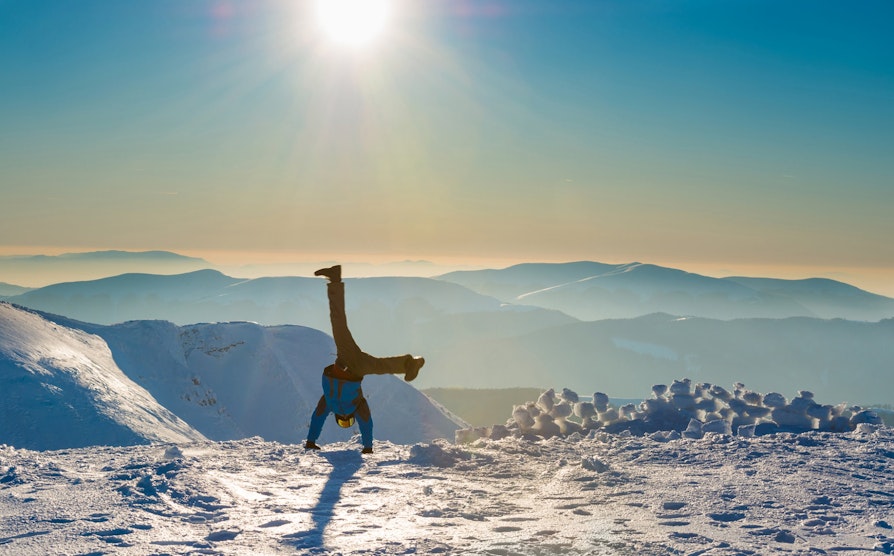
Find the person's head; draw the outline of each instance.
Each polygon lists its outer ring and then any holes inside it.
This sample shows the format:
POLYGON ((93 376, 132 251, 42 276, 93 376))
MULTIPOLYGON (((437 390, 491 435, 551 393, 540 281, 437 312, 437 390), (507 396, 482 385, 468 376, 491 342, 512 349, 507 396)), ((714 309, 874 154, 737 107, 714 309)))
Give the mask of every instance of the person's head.
POLYGON ((350 428, 354 423, 354 415, 352 414, 344 415, 336 414, 335 417, 336 422, 340 427, 345 428, 350 428))

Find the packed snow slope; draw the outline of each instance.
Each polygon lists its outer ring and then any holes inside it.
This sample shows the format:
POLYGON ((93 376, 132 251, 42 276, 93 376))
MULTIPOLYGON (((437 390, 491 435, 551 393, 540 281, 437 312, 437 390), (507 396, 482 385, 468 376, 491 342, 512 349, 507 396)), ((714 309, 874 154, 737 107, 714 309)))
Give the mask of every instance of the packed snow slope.
POLYGON ((661 556, 671 554, 702 555, 891 554, 894 537, 894 435, 890 429, 865 425, 856 431, 840 434, 814 432, 744 438, 718 434, 669 441, 603 432, 548 439, 504 438, 455 447, 443 441, 406 446, 377 441, 374 454, 361 455, 356 444, 331 444, 318 453, 255 438, 236 441, 37 452, 0 447, 0 553, 22 555, 67 554, 302 554, 433 554, 661 556))
POLYGON ((117 445, 138 444, 153 441, 182 442, 205 439, 201 434, 159 403, 149 392, 126 376, 116 364, 108 347, 102 339, 84 332, 57 325, 33 313, 0 302, 0 442, 28 448, 48 449, 99 444, 117 445))
MULTIPOLYGON (((321 370, 333 360, 334 344, 331 337, 319 331, 299 326, 264 327, 250 323, 199 324, 181 327, 162 321, 132 321, 113 326, 92 325, 57 316, 37 314, 0 302, 4 347, 0 361, 3 380, 12 384, 35 384, 27 391, 42 394, 1 395, 0 402, 5 419, 0 424, 0 443, 41 449, 99 444, 126 444, 131 442, 106 440, 107 436, 94 436, 94 422, 73 420, 55 444, 47 444, 55 434, 57 413, 65 406, 40 390, 46 382, 34 365, 15 365, 19 358, 42 362, 62 360, 58 365, 79 378, 87 371, 80 366, 97 358, 94 351, 103 353, 107 366, 96 368, 97 381, 113 373, 168 409, 208 439, 227 440, 255 436, 286 443, 302 442, 306 435, 310 415, 321 395, 321 370), (37 422, 37 429, 24 436, 20 431, 29 430, 37 422), (67 359, 59 358, 63 345, 67 359), (30 328, 22 328, 22 322, 30 323, 30 328)), ((372 410, 376 438, 405 443, 452 437, 463 422, 449 415, 405 381, 394 376, 375 376, 364 379, 363 388, 372 410)), ((349 439, 355 430, 341 429, 329 420, 320 439, 325 442, 349 439)), ((133 397, 116 383, 102 400, 110 408, 133 397)), ((71 386, 71 392, 81 392, 79 383, 71 386)))

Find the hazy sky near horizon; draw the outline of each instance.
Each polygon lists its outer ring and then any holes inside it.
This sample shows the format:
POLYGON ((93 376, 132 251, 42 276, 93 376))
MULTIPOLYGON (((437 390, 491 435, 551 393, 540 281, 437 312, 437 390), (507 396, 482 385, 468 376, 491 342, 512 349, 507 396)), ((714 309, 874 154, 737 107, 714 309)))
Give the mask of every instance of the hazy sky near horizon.
POLYGON ((278 253, 283 256, 449 259, 644 261, 668 264, 870 268, 886 273, 894 267, 894 41, 891 1, 687 0, 393 0, 391 16, 379 38, 362 48, 346 48, 323 36, 311 0, 134 0, 0 0, 0 252, 30 253, 55 249, 163 249, 202 256, 209 252, 278 253))

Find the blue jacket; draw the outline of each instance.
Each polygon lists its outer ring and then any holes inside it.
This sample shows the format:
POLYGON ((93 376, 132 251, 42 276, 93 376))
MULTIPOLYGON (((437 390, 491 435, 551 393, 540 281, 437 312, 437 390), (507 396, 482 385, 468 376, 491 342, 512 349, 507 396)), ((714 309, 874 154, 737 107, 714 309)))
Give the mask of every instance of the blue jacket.
POLYGON ((334 413, 344 415, 354 414, 363 398, 361 386, 362 378, 357 378, 331 364, 324 371, 322 378, 323 394, 329 409, 334 413))

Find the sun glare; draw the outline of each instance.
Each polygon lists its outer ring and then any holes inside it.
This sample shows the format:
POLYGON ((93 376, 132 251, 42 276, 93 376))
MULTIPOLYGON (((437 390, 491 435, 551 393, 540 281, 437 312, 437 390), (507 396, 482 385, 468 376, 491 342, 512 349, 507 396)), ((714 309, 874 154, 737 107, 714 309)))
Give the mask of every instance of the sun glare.
POLYGON ((323 31, 328 38, 340 44, 351 46, 361 46, 370 42, 383 33, 390 15, 391 5, 390 0, 316 0, 316 9, 318 21, 323 31))

